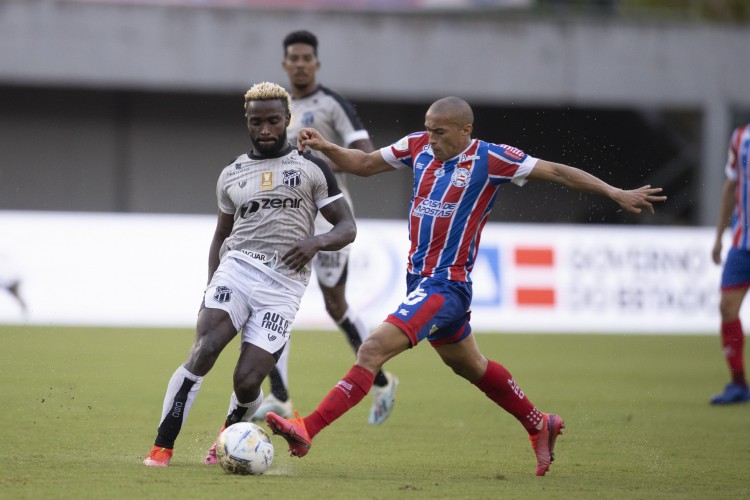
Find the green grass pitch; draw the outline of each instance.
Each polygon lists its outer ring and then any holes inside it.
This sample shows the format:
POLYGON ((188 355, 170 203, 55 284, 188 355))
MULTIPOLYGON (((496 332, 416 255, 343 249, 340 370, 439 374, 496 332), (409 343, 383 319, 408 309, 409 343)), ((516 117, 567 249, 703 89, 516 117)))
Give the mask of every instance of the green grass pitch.
MULTIPOLYGON (((395 411, 382 427, 367 426, 370 397, 318 436, 305 459, 289 457, 283 439, 273 436, 277 456, 267 476, 226 476, 219 467, 203 466, 202 459, 225 415, 238 344, 231 343, 206 379, 178 442, 170 468, 147 468, 140 463, 153 442, 165 387, 174 369, 184 360, 194 334, 187 330, 0 327, 0 397, 0 498, 323 498, 327 499, 530 498, 750 498, 750 405, 715 408, 706 399, 725 385, 727 375, 717 336, 477 335, 483 353, 505 365, 538 408, 561 414, 567 427, 556 448, 557 458, 546 478, 534 478, 534 458, 523 427, 468 383, 453 375, 426 343, 396 358, 386 367, 401 378, 395 411)), ((341 333, 295 331, 290 371, 293 402, 303 415, 308 413, 354 362, 341 333)))

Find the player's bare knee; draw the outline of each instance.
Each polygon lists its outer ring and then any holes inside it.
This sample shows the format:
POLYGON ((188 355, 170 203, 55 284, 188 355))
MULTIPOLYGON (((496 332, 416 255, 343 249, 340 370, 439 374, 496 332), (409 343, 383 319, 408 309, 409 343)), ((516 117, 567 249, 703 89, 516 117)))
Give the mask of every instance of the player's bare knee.
POLYGON ((444 359, 444 363, 457 375, 463 378, 468 378, 468 371, 466 367, 449 362, 444 359))
POLYGON ((735 300, 722 297, 719 304, 719 309, 721 317, 723 321, 730 321, 738 317, 742 301, 735 300))
POLYGON ((207 335, 198 337, 194 343, 189 353, 188 360, 185 364, 186 369, 197 375, 203 375, 209 371, 214 364, 224 347, 226 343, 207 335))
POLYGON ((442 357, 444 363, 457 375, 467 380, 472 381, 480 379, 486 369, 486 365, 483 368, 482 364, 474 361, 461 358, 442 357))
POLYGON ((375 338, 368 337, 365 341, 359 348, 357 352, 357 364, 369 369, 374 372, 377 372, 382 366, 388 358, 388 354, 385 352, 384 345, 375 338))
POLYGON ((266 376, 253 369, 247 370, 242 370, 238 368, 235 372, 233 381, 234 391, 239 401, 246 403, 252 401, 257 398, 259 389, 265 377, 266 376))

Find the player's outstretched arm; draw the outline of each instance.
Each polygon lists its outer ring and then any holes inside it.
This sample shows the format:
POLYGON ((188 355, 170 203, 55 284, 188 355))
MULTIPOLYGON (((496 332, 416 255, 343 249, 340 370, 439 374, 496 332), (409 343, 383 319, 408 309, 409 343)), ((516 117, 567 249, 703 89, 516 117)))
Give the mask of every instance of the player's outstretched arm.
POLYGON ((667 197, 657 195, 662 192, 662 188, 655 188, 647 185, 631 190, 624 190, 612 186, 595 176, 577 168, 544 160, 539 160, 527 178, 533 180, 543 180, 560 184, 575 190, 596 194, 610 198, 624 209, 632 213, 640 214, 644 208, 652 214, 654 213, 653 203, 665 201, 667 197))
POLYGON ((310 128, 303 128, 298 132, 297 145, 299 152, 304 152, 306 147, 321 152, 335 164, 342 171, 365 177, 396 170, 384 160, 379 150, 368 153, 358 149, 351 149, 343 148, 324 139, 317 130, 310 128))

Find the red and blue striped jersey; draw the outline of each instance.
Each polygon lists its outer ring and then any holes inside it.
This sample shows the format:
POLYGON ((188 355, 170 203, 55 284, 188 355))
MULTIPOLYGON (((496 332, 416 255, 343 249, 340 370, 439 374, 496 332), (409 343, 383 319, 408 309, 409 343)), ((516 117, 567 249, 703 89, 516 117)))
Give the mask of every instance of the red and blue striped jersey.
POLYGON ((735 129, 730 140, 727 163, 725 167, 726 176, 730 179, 737 181, 735 196, 735 207, 732 228, 732 246, 741 249, 750 250, 750 227, 748 219, 750 215, 750 172, 749 168, 750 132, 750 124, 746 124, 735 129))
POLYGON ((411 245, 408 260, 408 273, 471 283, 470 275, 479 247, 481 232, 488 219, 499 185, 510 182, 522 185, 538 160, 513 147, 488 143, 474 138, 462 153, 444 162, 434 158, 427 131, 408 135, 397 142, 380 150, 383 157, 394 168, 410 167, 413 171, 413 192, 409 214, 409 236, 411 245))

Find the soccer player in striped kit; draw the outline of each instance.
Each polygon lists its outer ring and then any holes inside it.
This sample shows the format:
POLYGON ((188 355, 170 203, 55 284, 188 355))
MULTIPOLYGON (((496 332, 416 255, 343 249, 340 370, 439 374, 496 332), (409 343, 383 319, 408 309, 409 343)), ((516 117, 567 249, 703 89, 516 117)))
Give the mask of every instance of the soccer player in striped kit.
POLYGON ((369 154, 336 146, 326 141, 314 129, 303 129, 298 136, 298 146, 321 151, 343 170, 363 177, 405 168, 413 169, 413 195, 409 216, 410 248, 407 271, 407 296, 361 346, 356 363, 310 414, 304 417, 285 419, 271 412, 265 418, 273 431, 287 439, 292 456, 305 456, 312 444, 312 438, 364 398, 371 387, 375 372, 388 360, 426 339, 454 372, 474 385, 490 399, 518 419, 528 433, 536 458, 536 475, 543 476, 549 470, 556 439, 564 427, 563 419, 554 414, 544 413, 535 407, 504 366, 483 356, 478 347, 469 323, 472 288, 470 275, 478 249, 480 234, 497 195, 499 185, 511 182, 521 186, 528 180, 550 181, 577 190, 607 196, 627 211, 638 214, 645 209, 653 214, 653 203, 667 198, 657 195, 662 189, 645 186, 632 190, 618 189, 579 169, 534 158, 513 147, 489 143, 472 138, 473 111, 466 101, 456 97, 447 97, 434 102, 426 112, 425 131, 411 134, 389 146, 369 154))
MULTIPOLYGON (((319 66, 317 37, 308 30, 290 32, 283 40, 284 56, 282 66, 289 77, 292 115, 288 131, 289 140, 295 141, 298 131, 304 127, 315 128, 328 140, 340 146, 354 148, 369 152, 374 150, 367 131, 353 105, 341 95, 318 83, 316 77, 319 66)), ((350 248, 346 247, 336 251, 325 251, 317 253, 312 262, 328 314, 344 334, 355 354, 369 333, 368 328, 357 312, 348 304, 345 294, 350 248)), ((290 342, 278 362, 269 375, 271 393, 267 395, 255 416, 255 420, 263 420, 267 412, 271 411, 286 417, 291 417, 293 408, 288 381, 288 362, 291 344, 290 342)), ((389 416, 394 404, 398 381, 396 375, 380 369, 376 374, 371 393, 373 402, 367 422, 373 425, 382 424, 389 416)), ((312 152, 318 157, 327 162, 334 172, 339 188, 351 207, 352 203, 346 184, 346 173, 340 172, 323 154, 312 152)), ((330 225, 321 215, 316 220, 316 233, 328 232, 330 225)), ((210 452, 205 463, 211 463, 215 461, 210 452)))
POLYGON ((735 129, 731 137, 725 171, 726 178, 723 188, 715 241, 712 252, 712 258, 716 264, 721 264, 722 238, 725 230, 732 218, 732 245, 726 257, 721 280, 720 314, 721 318, 721 333, 723 352, 731 374, 731 382, 725 386, 724 391, 711 397, 710 404, 732 404, 750 401, 750 392, 744 370, 744 333, 739 315, 741 306, 750 285, 750 228, 748 220, 750 214, 750 124, 746 124, 735 129))

